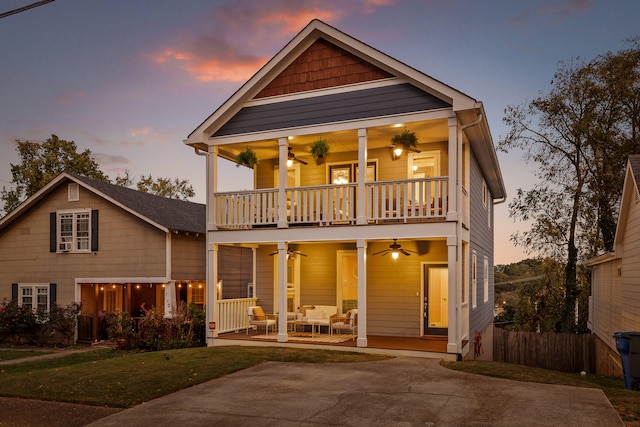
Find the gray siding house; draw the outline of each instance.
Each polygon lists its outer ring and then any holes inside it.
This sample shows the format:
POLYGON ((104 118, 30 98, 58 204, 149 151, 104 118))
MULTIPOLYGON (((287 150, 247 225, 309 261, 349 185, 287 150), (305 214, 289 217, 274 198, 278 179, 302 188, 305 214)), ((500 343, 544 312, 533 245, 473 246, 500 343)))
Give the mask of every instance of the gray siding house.
POLYGON ((208 345, 224 345, 226 335, 246 326, 247 306, 260 305, 265 312, 277 314, 277 332, 270 338, 279 343, 292 342, 296 335, 291 326, 304 307, 328 307, 329 312, 357 314, 356 346, 365 348, 378 338, 437 339, 444 342, 439 356, 468 357, 476 339, 484 336, 485 357, 490 357, 493 310, 493 205, 507 197, 483 103, 315 19, 190 134, 185 143, 207 158, 207 316, 217 326, 209 336, 208 345), (252 299, 246 302, 219 299, 213 290, 226 268, 219 261, 219 250, 227 245, 253 249, 255 278, 252 284, 252 299), (218 166, 220 158, 236 161, 248 148, 257 156, 258 164, 250 164, 254 175, 253 190, 221 193, 217 184, 224 179, 218 166), (418 137, 416 146, 393 145, 392 139, 406 130, 418 137), (331 147, 327 156, 316 158, 311 153, 319 140, 331 147))

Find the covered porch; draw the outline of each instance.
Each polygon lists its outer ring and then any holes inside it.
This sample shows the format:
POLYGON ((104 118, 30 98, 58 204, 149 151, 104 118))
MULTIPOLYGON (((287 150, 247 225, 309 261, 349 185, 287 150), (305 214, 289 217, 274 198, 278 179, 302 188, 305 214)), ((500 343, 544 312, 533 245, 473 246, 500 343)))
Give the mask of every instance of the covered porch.
MULTIPOLYGON (((385 337, 384 343, 395 341, 403 342, 400 346, 417 347, 429 352, 458 353, 462 346, 464 321, 459 320, 469 303, 457 300, 460 296, 457 265, 448 261, 457 254, 454 240, 441 237, 386 239, 324 241, 276 242, 252 244, 255 258, 254 280, 250 285, 252 292, 251 298, 217 299, 210 305, 216 309, 208 314, 211 323, 208 338, 209 345, 220 345, 218 339, 226 340, 238 333, 238 339, 255 343, 268 342, 371 347, 369 337, 385 337), (330 316, 344 317, 350 310, 358 315, 357 328, 342 335, 331 329, 330 316), (294 322, 305 308, 329 310, 324 323, 319 322, 317 332, 311 336, 312 322, 294 322), (259 306, 274 320, 268 334, 262 326, 256 334, 250 322, 250 311, 253 306, 259 306), (434 348, 426 343, 438 343, 434 348)), ((215 258, 215 250, 209 255, 215 258)))

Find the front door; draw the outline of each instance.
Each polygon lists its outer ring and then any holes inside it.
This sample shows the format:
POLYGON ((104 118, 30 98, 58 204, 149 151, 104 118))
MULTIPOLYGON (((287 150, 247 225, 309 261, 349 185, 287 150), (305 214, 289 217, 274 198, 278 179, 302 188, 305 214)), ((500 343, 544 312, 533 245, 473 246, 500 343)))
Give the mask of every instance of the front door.
POLYGON ((424 291, 423 295, 424 301, 424 335, 446 335, 448 332, 448 267, 445 265, 424 265, 424 291))

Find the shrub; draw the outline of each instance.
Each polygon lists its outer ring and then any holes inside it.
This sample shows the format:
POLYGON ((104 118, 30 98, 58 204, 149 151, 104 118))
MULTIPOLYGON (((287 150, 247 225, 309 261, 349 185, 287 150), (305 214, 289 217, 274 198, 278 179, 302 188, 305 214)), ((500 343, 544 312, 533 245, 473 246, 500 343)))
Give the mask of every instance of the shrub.
POLYGON ((5 340, 8 342, 16 344, 23 344, 32 340, 35 333, 36 323, 36 316, 30 309, 24 308, 18 304, 16 300, 10 301, 5 298, 0 306, 0 341, 5 340))
POLYGON ((140 342, 139 335, 133 328, 133 322, 128 313, 123 311, 118 310, 115 314, 109 317, 107 321, 108 325, 108 332, 109 340, 113 342, 118 350, 130 350, 138 348, 140 342))
POLYGON ((48 312, 42 310, 38 310, 37 317, 40 331, 39 336, 39 344, 60 344, 71 345, 74 337, 78 318, 81 308, 81 303, 72 303, 71 305, 64 307, 57 304, 53 303, 48 312))

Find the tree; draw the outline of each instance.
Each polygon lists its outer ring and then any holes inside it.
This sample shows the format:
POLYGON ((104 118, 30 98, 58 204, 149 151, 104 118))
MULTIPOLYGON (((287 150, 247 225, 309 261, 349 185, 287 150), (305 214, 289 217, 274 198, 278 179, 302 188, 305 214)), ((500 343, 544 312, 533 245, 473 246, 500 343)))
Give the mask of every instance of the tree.
POLYGON ((3 210, 7 213, 13 210, 25 199, 37 192, 56 176, 62 172, 68 172, 75 173, 103 181, 109 181, 108 177, 101 171, 98 164, 93 158, 90 149, 78 154, 76 143, 64 140, 53 134, 43 142, 36 142, 16 140, 17 148, 20 158, 20 164, 11 164, 12 180, 15 188, 9 190, 3 187, 0 197, 4 203, 3 210))
POLYGON ((177 178, 172 179, 162 177, 154 179, 151 175, 146 176, 142 175, 140 179, 136 185, 138 190, 141 191, 154 194, 158 196, 186 201, 189 197, 193 197, 195 193, 192 186, 189 184, 188 180, 181 180, 177 178))
POLYGON ((550 256, 565 264, 563 281, 564 298, 561 318, 556 326, 557 331, 570 332, 575 330, 575 304, 583 285, 579 282, 577 267, 581 259, 596 255, 612 248, 617 218, 616 208, 621 197, 624 169, 629 154, 633 153, 639 147, 640 101, 640 45, 635 38, 632 48, 620 52, 601 55, 591 62, 562 63, 554 76, 550 93, 541 95, 526 105, 507 107, 504 121, 510 128, 509 133, 498 145, 504 151, 515 149, 523 150, 525 160, 535 163, 538 181, 530 191, 519 189, 515 198, 509 206, 511 216, 531 223, 531 229, 514 235, 512 239, 530 253, 550 256))

